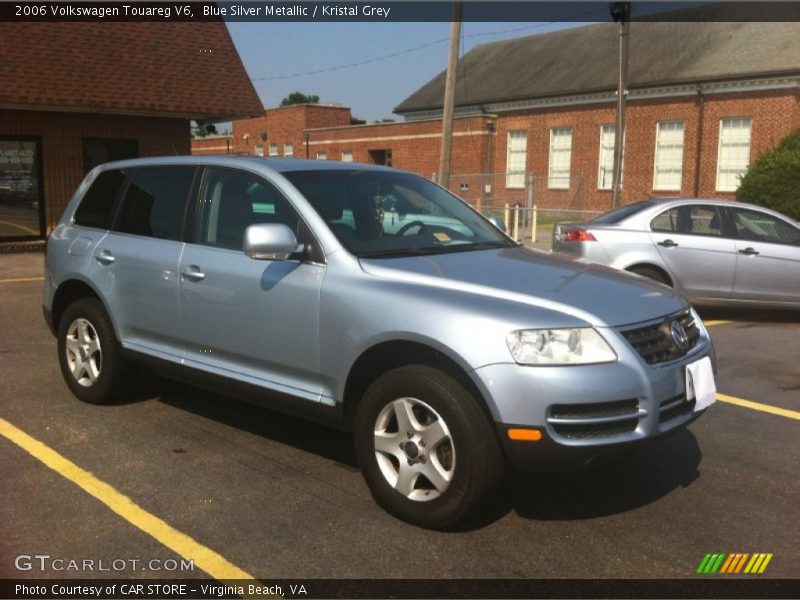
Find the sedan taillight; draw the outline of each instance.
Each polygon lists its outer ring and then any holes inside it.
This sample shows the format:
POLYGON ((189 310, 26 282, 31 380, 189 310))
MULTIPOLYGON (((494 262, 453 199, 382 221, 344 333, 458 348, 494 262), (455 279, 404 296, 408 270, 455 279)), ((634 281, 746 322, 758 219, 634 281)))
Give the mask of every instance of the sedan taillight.
POLYGON ((588 230, 579 228, 580 229, 574 229, 566 232, 563 237, 563 241, 568 242, 577 242, 596 241, 596 239, 592 233, 588 230))

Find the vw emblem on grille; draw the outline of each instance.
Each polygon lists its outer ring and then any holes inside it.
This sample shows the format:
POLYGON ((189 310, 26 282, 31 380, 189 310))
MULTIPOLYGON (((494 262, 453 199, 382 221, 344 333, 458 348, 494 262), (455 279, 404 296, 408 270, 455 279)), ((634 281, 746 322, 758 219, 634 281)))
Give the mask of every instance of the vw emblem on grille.
POLYGON ((688 349, 689 343, 688 337, 684 328, 680 322, 676 321, 672 321, 670 325, 670 333, 677 348, 682 352, 684 352, 688 349))

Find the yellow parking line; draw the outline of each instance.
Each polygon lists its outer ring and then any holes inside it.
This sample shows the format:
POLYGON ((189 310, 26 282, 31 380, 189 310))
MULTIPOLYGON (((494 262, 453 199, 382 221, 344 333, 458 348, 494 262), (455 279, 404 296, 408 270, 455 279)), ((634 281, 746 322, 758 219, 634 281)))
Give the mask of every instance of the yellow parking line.
POLYGON ((709 320, 707 321, 703 321, 703 323, 706 327, 710 327, 731 323, 731 321, 727 320, 709 320))
POLYGON ((751 401, 738 398, 717 392, 716 398, 720 401, 752 409, 796 420, 800 420, 800 412, 751 401))
POLYGON ((29 277, 25 278, 14 278, 0 279, 0 283, 14 283, 27 282, 44 281, 44 277, 29 277))
POLYGON ((124 519, 184 558, 192 560, 194 564, 217 580, 256 580, 253 576, 234 565, 212 550, 177 530, 161 519, 141 508, 129 498, 119 492, 87 471, 79 467, 43 443, 30 436, 10 423, 0 417, 0 434, 17 445, 37 459, 96 498, 124 519))

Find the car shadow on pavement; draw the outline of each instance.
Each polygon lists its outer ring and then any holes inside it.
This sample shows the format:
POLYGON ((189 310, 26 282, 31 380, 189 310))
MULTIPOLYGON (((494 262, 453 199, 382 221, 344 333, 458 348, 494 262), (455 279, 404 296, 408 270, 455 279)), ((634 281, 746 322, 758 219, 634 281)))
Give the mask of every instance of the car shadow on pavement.
POLYGON ((357 462, 351 436, 345 432, 296 417, 273 411, 258 405, 219 395, 194 387, 165 379, 159 379, 148 385, 152 390, 159 390, 154 394, 161 402, 232 427, 333 460, 353 469, 357 469, 357 462))
POLYGON ((581 520, 623 513, 654 502, 677 489, 688 487, 699 477, 698 469, 702 456, 696 437, 687 428, 650 443, 629 454, 607 460, 603 465, 579 471, 534 473, 522 473, 508 470, 502 489, 493 503, 481 514, 457 527, 452 531, 468 531, 485 527, 512 511, 522 518, 534 520, 581 520))
MULTIPOLYGON (((601 465, 579 471, 534 473, 518 473, 509 469, 495 499, 478 515, 447 530, 453 533, 483 529, 512 512, 523 518, 534 520, 578 520, 622 513, 654 502, 677 489, 688 487, 699 477, 698 469, 702 455, 696 438, 688 429, 684 429, 642 446, 630 453, 609 459, 601 465)), ((348 433, 242 401, 217 395, 188 385, 154 377, 147 386, 151 396, 168 405, 336 462, 347 469, 358 470, 352 438, 348 433)))

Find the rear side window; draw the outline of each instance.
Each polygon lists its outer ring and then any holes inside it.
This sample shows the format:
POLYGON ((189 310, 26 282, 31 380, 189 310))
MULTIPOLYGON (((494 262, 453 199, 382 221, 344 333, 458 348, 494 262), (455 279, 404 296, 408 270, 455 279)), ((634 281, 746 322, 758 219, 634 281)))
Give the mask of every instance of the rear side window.
POLYGON ((153 237, 158 239, 181 240, 185 209, 193 183, 196 167, 188 166, 170 166, 168 167, 145 167, 136 169, 122 203, 117 230, 123 233, 153 237))
POLYGON ((125 178, 124 174, 117 169, 103 172, 97 176, 83 197, 74 215, 74 223, 83 226, 101 228, 108 228, 114 202, 125 178))
POLYGON ((722 219, 718 207, 714 206, 684 205, 661 213, 650 222, 651 231, 658 232, 719 237, 723 235, 722 226, 722 219))

